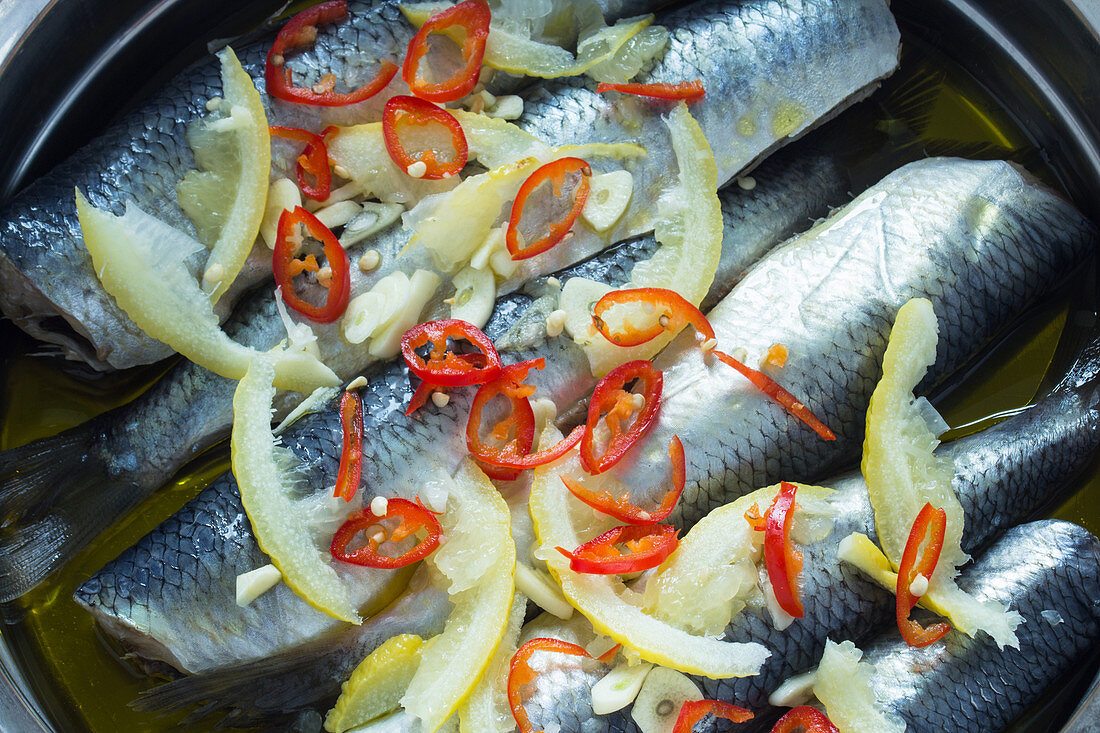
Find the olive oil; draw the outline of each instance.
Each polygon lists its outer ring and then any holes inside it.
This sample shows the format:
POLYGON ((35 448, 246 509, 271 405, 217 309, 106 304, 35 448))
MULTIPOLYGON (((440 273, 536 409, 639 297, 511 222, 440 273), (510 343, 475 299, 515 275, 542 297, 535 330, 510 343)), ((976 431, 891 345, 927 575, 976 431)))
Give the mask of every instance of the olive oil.
MULTIPOLYGON (((210 721, 179 729, 178 717, 156 717, 134 711, 128 705, 143 691, 157 684, 111 650, 97 634, 90 616, 74 603, 71 595, 78 585, 173 512, 228 467, 228 447, 223 444, 197 459, 174 481, 101 536, 58 573, 11 606, 24 611, 23 621, 3 631, 29 668, 40 672, 36 681, 44 698, 56 701, 60 730, 125 731, 208 730, 210 721)), ((850 149, 844 152, 855 186, 867 186, 898 165, 928 155, 1005 158, 1019 162, 1052 185, 1059 184, 1041 156, 1010 116, 974 81, 942 55, 913 38, 904 37, 902 67, 877 94, 836 120, 850 130, 850 149)), ((959 437, 989 425, 1027 404, 1036 395, 1049 371, 1055 373, 1069 362, 1057 347, 1061 337, 1080 337, 1091 325, 1080 317, 1095 307, 1078 288, 1066 288, 1013 326, 1005 340, 989 350, 964 376, 937 393, 936 402, 952 429, 947 438, 959 437)), ((93 379, 71 375, 60 362, 30 357, 35 345, 5 324, 4 340, 9 346, 2 366, 0 448, 8 448, 63 430, 137 396, 165 367, 93 379)), ((1097 465, 1082 481, 1080 490, 1051 514, 1080 523, 1094 533, 1100 532, 1100 469, 1097 465)))

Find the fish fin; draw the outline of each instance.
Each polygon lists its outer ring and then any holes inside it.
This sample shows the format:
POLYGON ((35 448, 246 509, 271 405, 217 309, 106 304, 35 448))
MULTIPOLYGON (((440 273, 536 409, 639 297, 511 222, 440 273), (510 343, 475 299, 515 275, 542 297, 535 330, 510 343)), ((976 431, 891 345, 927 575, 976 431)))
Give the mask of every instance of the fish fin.
POLYGON ((350 671, 347 658, 361 632, 360 627, 349 627, 319 638, 263 659, 195 674, 157 686, 143 693, 129 706, 143 713, 168 714, 193 708, 185 721, 191 724, 217 714, 225 715, 221 723, 235 725, 264 723, 268 724, 299 713, 303 709, 321 704, 330 706, 339 694, 341 683, 350 671))
POLYGON ((97 427, 94 421, 69 431, 0 453, 0 602, 10 601, 29 591, 105 529, 113 519, 137 503, 147 493, 131 482, 111 476, 100 452, 95 450, 97 427))

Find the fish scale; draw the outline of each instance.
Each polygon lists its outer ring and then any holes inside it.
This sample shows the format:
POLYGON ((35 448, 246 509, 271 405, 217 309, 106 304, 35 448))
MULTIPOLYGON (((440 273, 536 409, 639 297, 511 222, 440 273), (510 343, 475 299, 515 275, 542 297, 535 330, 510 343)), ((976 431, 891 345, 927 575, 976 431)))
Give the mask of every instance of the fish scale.
MULTIPOLYGON (((12 599, 26 591, 112 521, 157 488, 197 452, 224 437, 232 422, 231 397, 234 382, 185 363, 166 378, 193 386, 180 394, 186 413, 202 412, 201 418, 178 431, 174 396, 155 386, 155 396, 143 398, 71 431, 0 454, 0 504, 5 515, 18 505, 34 506, 33 519, 16 516, 0 530, 0 599, 12 599), (47 535, 40 531, 47 523, 58 528, 47 535)), ((613 227, 602 234, 585 227, 576 228, 568 246, 560 246, 521 262, 514 275, 497 286, 498 296, 511 292, 530 280, 582 261, 614 243, 652 230, 661 194, 677 186, 677 167, 662 114, 667 106, 629 98, 612 101, 569 83, 551 88, 541 103, 526 110, 520 124, 538 130, 544 118, 562 121, 556 107, 546 101, 560 97, 564 106, 583 97, 588 109, 600 108, 602 123, 588 129, 578 117, 568 139, 551 142, 629 140, 641 143, 648 151, 643 159, 626 163, 635 183, 627 210, 613 227)), ((825 76, 836 76, 837 86, 816 88, 799 132, 809 129, 820 115, 830 113, 892 71, 896 63, 898 32, 882 0, 862 0, 854 5, 874 13, 880 22, 843 41, 860 44, 856 52, 839 55, 830 47, 839 40, 821 32, 806 53, 816 48, 826 63, 838 65, 825 76)), ((703 78, 713 91, 692 106, 693 114, 712 120, 708 135, 718 160, 718 182, 725 182, 767 150, 790 139, 767 131, 731 138, 728 129, 717 123, 742 107, 742 100, 728 97, 721 78, 703 78)), ((388 273, 433 267, 423 246, 404 253, 411 235, 396 225, 357 246, 379 250, 382 266, 369 274, 351 267, 351 297, 364 293, 388 273)), ((270 291, 259 287, 240 307, 225 330, 258 349, 272 348, 284 337, 270 291)), ((365 349, 349 347, 338 323, 312 325, 323 362, 348 381, 377 361, 365 349)), ((777 0, 751 0, 734 6, 720 0, 707 0, 660 18, 672 27, 700 28, 715 18, 777 0)), ((680 59, 681 45, 672 42, 662 61, 684 71, 692 65, 680 59)), ((426 309, 430 315, 450 314, 444 302, 450 288, 443 286, 426 309)), ((789 95, 763 87, 759 104, 779 106, 789 95)), ((757 50, 733 47, 715 47, 713 55, 727 59, 757 50)), ((822 3, 821 15, 848 13, 851 3, 822 3)), ((735 277, 762 249, 740 251, 735 277)), ((278 414, 286 414, 296 398, 283 392, 276 403, 278 414)), ((801 218, 804 207, 789 212, 801 218)), ((316 120, 297 124, 312 127, 316 120)), ((712 67, 699 73, 716 73, 712 67)))
POLYGON ((783 343, 790 353, 784 367, 764 369, 836 433, 836 441, 825 441, 726 366, 706 364, 687 335, 653 362, 664 371, 666 398, 651 430, 635 452, 609 472, 630 487, 636 502, 659 499, 665 488, 645 469, 649 457, 660 454, 676 434, 687 448, 687 485, 672 520, 687 527, 713 507, 780 479, 809 480, 835 472, 860 453, 865 407, 881 373, 880 360, 896 311, 911 297, 931 297, 941 326, 937 359, 921 386, 926 390, 960 367, 1027 305, 1062 279, 1088 252, 1096 236, 1093 227, 1060 198, 1034 184, 1009 163, 929 159, 901 167, 829 220, 771 253, 746 275, 734 292, 709 314, 721 350, 746 349, 748 366, 761 364, 773 343, 783 343), (970 214, 974 206, 986 211, 986 220, 976 221, 970 214))
POLYGON ((1000 649, 987 637, 972 639, 956 632, 948 635, 940 644, 920 649, 908 647, 894 635, 883 634, 865 648, 864 660, 877 667, 870 686, 884 709, 900 716, 914 733, 950 730, 969 733, 1001 730, 1028 708, 1039 691, 1067 672, 1100 638, 1100 542, 1085 530, 1070 523, 1049 520, 1016 527, 959 576, 959 586, 980 599, 1009 604, 1024 617, 1019 649, 1000 649), (1043 612, 1056 614, 1060 622, 1044 618, 1043 612), (925 670, 919 675, 912 674, 913 669, 925 670))
MULTIPOLYGON (((231 474, 226 474, 197 496, 186 509, 161 526, 82 587, 76 597, 97 615, 137 631, 129 640, 150 657, 164 659, 167 648, 183 669, 199 670, 224 661, 231 652, 243 660, 291 647, 317 632, 314 625, 293 621, 298 613, 327 628, 336 623, 309 608, 284 586, 257 599, 243 612, 232 601, 235 576, 266 563, 255 544, 231 474), (159 564, 169 567, 207 567, 217 583, 164 588, 148 602, 161 611, 135 613, 128 605, 117 606, 113 586, 136 571, 159 564), (211 554, 197 546, 158 535, 179 535, 198 524, 209 525, 217 535, 232 534, 241 543, 211 554), (263 618, 286 619, 264 626, 273 633, 259 641, 252 629, 263 618), (241 614, 250 619, 243 623, 234 620, 241 614)), ((361 491, 370 495, 417 491, 406 482, 422 475, 417 466, 427 444, 453 470, 465 454, 463 427, 473 390, 453 390, 447 410, 424 407, 416 419, 403 416, 411 394, 408 372, 401 361, 374 370, 361 392, 364 403, 364 455, 361 491)), ((846 182, 832 158, 791 149, 759 169, 757 187, 750 192, 734 187, 722 192, 726 226, 723 266, 711 297, 724 293, 750 260, 845 196, 846 182)), ((500 344, 507 362, 550 355, 549 368, 537 377, 538 384, 573 393, 593 383, 583 356, 566 338, 547 339, 544 318, 531 309, 531 297, 517 293, 507 298, 512 307, 496 308, 484 331, 500 344), (535 335, 516 338, 518 332, 535 335)), ((282 439, 300 459, 311 486, 334 486, 342 442, 338 413, 333 408, 303 418, 289 428, 282 439)), ((657 248, 652 237, 630 241, 558 275, 562 279, 581 275, 617 285, 627 279, 634 262, 657 248)), ((386 593, 383 571, 363 586, 367 593, 386 593)))
MULTIPOLYGON (((171 348, 143 333, 99 285, 83 242, 73 194, 74 186, 80 189, 93 205, 120 214, 127 199, 175 227, 194 235, 194 228, 177 204, 176 185, 196 164, 186 138, 187 125, 207 114, 206 101, 221 95, 220 63, 211 55, 183 70, 148 100, 22 192, 0 213, 0 307, 8 317, 34 337, 58 346, 66 355, 101 369, 118 369, 155 362, 174 353, 171 348), (69 323, 71 331, 53 331, 49 318, 60 315, 69 323)), ((295 52, 291 65, 297 84, 314 83, 325 73, 335 72, 340 79, 359 79, 372 74, 375 60, 386 59, 400 63, 415 30, 403 17, 397 0, 351 0, 348 19, 321 31, 314 46, 295 52)), ((269 36, 236 49, 244 70, 255 80, 270 123, 318 130, 329 124, 348 125, 379 118, 385 94, 351 107, 322 109, 269 98, 263 81, 264 63, 272 40, 269 36)), ((223 319, 245 291, 271 277, 269 250, 260 243, 216 309, 223 319)), ((651 0, 634 0, 605 8, 610 21, 627 14, 647 13, 661 3, 651 0)), ((391 93, 408 92, 399 76, 391 85, 391 93)), ((512 79, 502 91, 513 91, 524 83, 512 79)), ((290 161, 280 167, 276 160, 276 172, 287 174, 290 161)), ((191 270, 198 276, 198 263, 193 263, 191 270)))
MULTIPOLYGON (((1100 442, 1100 411, 1095 370, 1100 351, 1100 341, 1093 341, 1080 353, 1071 369, 1048 396, 1022 413, 988 429, 940 447, 936 455, 951 460, 956 468, 952 486, 964 509, 963 551, 978 554, 1001 534, 1062 495, 1092 459, 1100 442)), ((828 639, 860 641, 894 617, 894 596, 836 557, 838 542, 855 531, 875 539, 873 514, 862 477, 856 473, 821 482, 837 492, 829 501, 835 512, 834 528, 826 538, 800 548, 804 556, 799 589, 805 615, 781 632, 776 631, 767 610, 751 606, 744 608, 725 630, 725 641, 763 643, 772 653, 757 676, 723 680, 694 677, 704 696, 746 707, 768 721, 768 695, 785 680, 817 665, 828 639)), ((586 706, 566 707, 553 703, 565 694, 561 687, 590 687, 601 675, 592 671, 574 672, 555 689, 540 682, 532 698, 543 722, 559 722, 564 733, 572 733, 593 714, 586 706)), ((638 733, 628 711, 603 717, 601 730, 638 733)), ((1046 671, 1041 680, 1029 680, 1021 693, 1030 696, 1055 677, 1046 671)), ((771 726, 758 721, 739 725, 735 730, 768 730, 771 726)), ((1027 567, 1027 558, 1047 557, 1020 552, 1016 562, 1027 567)), ((1032 628, 1026 625, 1018 630, 1023 641, 1032 628)), ((724 721, 707 729, 726 730, 724 721)), ((1047 572, 1038 566, 1021 572, 1047 572)), ((981 578, 985 570, 970 574, 981 578)))
MULTIPOLYGON (((813 479, 792 472, 790 452, 801 452, 801 466, 822 472, 830 463, 853 459, 858 453, 867 398, 879 374, 878 364, 897 304, 881 296, 868 272, 877 272, 877 259, 866 254, 876 244, 850 223, 853 212, 867 211, 866 200, 904 212, 908 199, 929 195, 924 191, 956 190, 924 231, 952 232, 959 224, 957 201, 966 202, 975 185, 980 192, 1001 184, 1008 190, 999 210, 1008 211, 1010 200, 1019 199, 1028 217, 1069 217, 1074 223, 1065 237, 1011 238, 1016 247, 1057 251, 1057 256, 1022 259, 1036 269, 1012 271, 1013 285, 966 273, 986 267, 986 258, 968 256, 979 251, 993 258, 999 254, 988 236, 970 230, 966 237, 938 236, 892 247, 900 270, 902 256, 909 258, 904 289, 918 291, 922 283, 941 281, 944 295, 936 306, 941 315, 942 342, 969 343, 974 353, 988 337, 951 311, 959 302, 988 303, 981 291, 966 290, 965 281, 987 288, 1006 286, 1018 294, 1017 311, 1081 257, 1095 234, 1090 225, 1059 198, 1025 180, 1007 163, 932 159, 904 167, 821 224, 765 256, 711 312, 712 323, 721 335, 745 326, 730 314, 754 311, 762 350, 779 338, 793 344, 806 330, 795 315, 777 314, 759 294, 757 279, 812 280, 824 300, 855 281, 864 285, 849 292, 851 313, 867 314, 858 330, 838 319, 822 332, 812 332, 825 355, 802 357, 837 386, 813 403, 821 415, 840 416, 849 422, 834 425, 848 440, 846 460, 844 446, 822 441, 754 391, 743 389, 726 371, 710 372, 694 347, 684 350, 675 343, 658 359, 665 370, 666 390, 658 420, 666 427, 675 425, 690 461, 689 478, 709 464, 713 477, 727 472, 733 479, 723 491, 695 491, 696 506, 708 508, 745 493, 744 481, 766 485, 782 479, 813 479), (694 440, 716 411, 733 436, 740 434, 753 453, 737 453, 694 440), (871 343, 863 350, 850 344, 862 333, 871 343), (848 396, 840 388, 851 384, 867 393, 848 396), (846 228, 844 241, 834 232, 846 228)), ((452 471, 464 453, 462 429, 472 391, 456 392, 445 410, 422 409, 416 420, 403 421, 400 409, 409 390, 398 367, 370 380, 363 394, 371 412, 387 409, 394 422, 382 424, 374 417, 366 417, 363 472, 358 501, 369 501, 374 494, 411 496, 425 488, 433 470, 452 471)), ((305 417, 288 430, 283 441, 305 461, 313 475, 309 483, 316 491, 328 491, 335 477, 341 433, 336 409, 305 417)), ((201 623, 203 614, 232 613, 230 589, 238 566, 233 559, 197 554, 154 558, 155 562, 226 564, 220 593, 211 587, 183 589, 197 598, 191 607, 203 610, 183 617, 181 635, 204 633, 186 626, 201 623)), ((98 616, 113 614, 113 564, 103 570, 96 596, 79 589, 76 598, 98 616)), ((201 674, 193 684, 183 680, 170 693, 175 700, 200 701, 181 692, 192 684, 200 692, 209 689, 201 674)), ((227 478, 196 497, 195 503, 211 501, 215 492, 233 490, 227 478)), ((270 594, 257 599, 258 609, 279 600, 270 594)), ((219 698, 232 708, 235 691, 219 698)), ((654 442, 664 456, 668 440, 654 442)), ((142 629, 143 633, 162 635, 161 630, 142 629)), ((942 374, 951 366, 938 361, 942 374)), ((1008 213, 1002 226, 1012 229, 1008 213)), ((557 355, 571 353, 558 345, 557 355)))

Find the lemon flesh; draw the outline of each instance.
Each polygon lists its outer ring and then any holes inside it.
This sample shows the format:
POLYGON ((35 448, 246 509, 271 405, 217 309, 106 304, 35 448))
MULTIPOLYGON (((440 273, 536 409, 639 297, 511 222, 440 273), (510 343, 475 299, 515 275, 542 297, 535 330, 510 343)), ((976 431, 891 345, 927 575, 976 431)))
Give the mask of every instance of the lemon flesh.
POLYGON ((580 467, 574 454, 536 469, 534 473, 529 506, 540 548, 539 556, 545 558, 551 573, 558 581, 566 598, 591 622, 594 629, 628 648, 644 660, 686 673, 718 678, 755 675, 769 654, 767 648, 755 643, 730 643, 690 634, 650 615, 624 597, 629 591, 618 577, 577 573, 569 569, 569 560, 553 549, 559 546, 572 550, 594 537, 604 527, 590 518, 596 513, 571 495, 559 479, 559 474, 580 467))
POLYGON ((324 724, 325 729, 331 733, 341 733, 398 708, 400 700, 419 665, 423 640, 416 635, 402 634, 391 638, 376 649, 356 667, 351 676, 342 686, 340 696, 326 717, 324 724))
POLYGON ((234 416, 231 443, 232 469, 240 490, 242 502, 251 523, 258 544, 282 574, 284 582, 297 594, 315 608, 335 618, 352 623, 359 623, 360 619, 347 584, 334 569, 328 549, 318 547, 307 524, 310 512, 303 511, 302 500, 294 499, 296 490, 293 484, 293 457, 287 449, 276 445, 271 429, 271 408, 275 393, 272 381, 274 374, 274 356, 264 354, 256 357, 238 384, 233 400, 234 416))
MULTIPOLYGON (((233 341, 221 328, 211 302, 187 266, 187 261, 201 253, 203 246, 183 233, 132 205, 127 205, 125 215, 118 217, 92 206, 80 192, 76 190, 76 205, 84 241, 101 284, 123 310, 145 333, 165 343, 190 360, 224 377, 235 379, 243 377, 256 351, 233 341)), ((340 379, 313 355, 299 351, 279 352, 275 367, 275 383, 277 387, 308 394, 318 387, 339 385, 340 379)))
POLYGON ((427 560, 447 581, 453 608, 442 633, 429 640, 424 647, 421 662, 401 702, 407 712, 420 719, 424 731, 431 733, 438 730, 470 696, 495 654, 507 627, 514 594, 515 546, 511 538, 509 509, 493 485, 471 461, 466 460, 449 486, 447 508, 439 518, 446 540, 427 560))
POLYGON ((828 639, 813 687, 815 696, 825 705, 828 718, 842 733, 900 733, 906 729, 905 724, 895 716, 886 713, 877 702, 870 686, 870 679, 874 672, 873 665, 861 661, 862 653, 850 640, 837 644, 828 639))
POLYGON ((918 408, 913 392, 936 357, 937 322, 931 301, 913 298, 899 309, 883 360, 883 376, 873 392, 868 409, 862 468, 875 516, 876 531, 884 553, 896 571, 916 516, 926 502, 945 511, 947 520, 943 548, 925 599, 945 611, 955 627, 971 636, 984 629, 999 645, 1019 646, 1014 629, 1021 617, 995 601, 981 602, 960 590, 955 582, 958 567, 970 559, 960 548, 965 516, 952 486, 954 470, 951 462, 934 454, 938 439, 918 408))
POLYGON ((255 242, 264 216, 271 164, 271 150, 267 119, 259 94, 251 78, 243 69, 232 49, 227 47, 220 54, 223 95, 212 116, 198 121, 188 129, 188 139, 200 169, 187 173, 177 186, 178 202, 195 226, 199 239, 211 249, 204 270, 203 288, 214 304, 224 294, 238 274, 255 242))

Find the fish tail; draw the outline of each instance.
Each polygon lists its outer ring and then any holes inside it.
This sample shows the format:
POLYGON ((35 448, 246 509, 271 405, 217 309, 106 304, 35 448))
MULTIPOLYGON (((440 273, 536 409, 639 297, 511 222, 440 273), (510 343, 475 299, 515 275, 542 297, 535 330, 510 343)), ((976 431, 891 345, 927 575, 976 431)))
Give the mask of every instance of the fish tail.
POLYGON ((130 481, 112 476, 102 450, 97 449, 103 435, 95 420, 69 431, 0 453, 0 602, 7 602, 26 593, 73 556, 122 512, 136 504, 146 494, 130 481))

